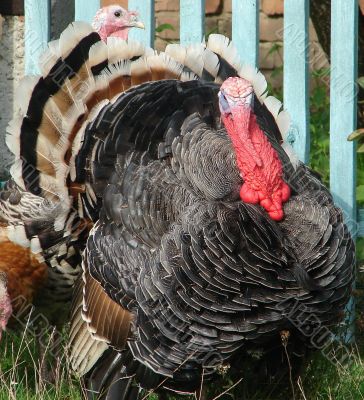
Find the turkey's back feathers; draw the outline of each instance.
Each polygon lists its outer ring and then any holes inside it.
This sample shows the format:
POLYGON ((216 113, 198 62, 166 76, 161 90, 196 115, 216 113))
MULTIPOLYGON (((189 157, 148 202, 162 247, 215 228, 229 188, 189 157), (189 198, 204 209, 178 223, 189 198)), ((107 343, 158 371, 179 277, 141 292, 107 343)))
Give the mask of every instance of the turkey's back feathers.
POLYGON ((69 342, 71 350, 70 358, 72 369, 81 376, 85 375, 101 357, 108 347, 108 346, 103 340, 94 340, 92 334, 89 330, 87 323, 82 316, 83 304, 83 289, 84 285, 81 276, 75 286, 70 317, 72 323, 69 335, 69 342))

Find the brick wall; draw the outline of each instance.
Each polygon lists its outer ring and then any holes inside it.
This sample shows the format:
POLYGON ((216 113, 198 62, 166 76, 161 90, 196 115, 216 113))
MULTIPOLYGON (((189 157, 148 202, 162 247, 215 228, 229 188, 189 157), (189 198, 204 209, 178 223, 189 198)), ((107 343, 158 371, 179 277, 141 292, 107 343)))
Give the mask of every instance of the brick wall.
MULTIPOLYGON (((268 73, 274 69, 282 66, 283 57, 283 53, 282 49, 272 52, 273 47, 278 49, 281 44, 281 35, 283 27, 283 0, 262 0, 260 14, 260 68, 264 70, 268 73)), ((218 32, 231 37, 231 0, 206 0, 206 32, 218 32)), ((164 23, 169 23, 176 27, 176 32, 166 31, 159 36, 163 37, 156 40, 156 48, 163 48, 166 42, 161 39, 166 39, 178 40, 179 30, 179 0, 156 0, 156 20, 157 26, 164 23)), ((327 65, 327 61, 325 57, 318 58, 316 53, 321 52, 316 33, 310 21, 310 41, 312 41, 311 54, 313 61, 312 67, 316 69, 327 65)))
MULTIPOLYGON (((283 12, 284 0, 261 0, 260 21, 260 67, 270 78, 275 86, 281 84, 281 75, 274 73, 272 77, 272 72, 282 67, 283 55, 281 36, 283 25, 283 12), (271 51, 274 47, 277 51, 271 51)), ((168 41, 178 41, 179 37, 179 0, 155 0, 156 10, 156 26, 163 24, 170 24, 175 27, 174 31, 168 30, 161 32, 158 36, 155 44, 157 49, 163 49, 168 41)), ((231 37, 231 0, 206 0, 206 32, 218 32, 231 37)), ((310 54, 311 60, 311 68, 316 69, 329 66, 318 42, 316 33, 310 21, 310 32, 309 32, 311 44, 310 54)), ((103 0, 104 5, 118 3, 127 9, 128 4, 128 0, 103 0)), ((362 4, 364 10, 364 0, 359 0, 362 4)))

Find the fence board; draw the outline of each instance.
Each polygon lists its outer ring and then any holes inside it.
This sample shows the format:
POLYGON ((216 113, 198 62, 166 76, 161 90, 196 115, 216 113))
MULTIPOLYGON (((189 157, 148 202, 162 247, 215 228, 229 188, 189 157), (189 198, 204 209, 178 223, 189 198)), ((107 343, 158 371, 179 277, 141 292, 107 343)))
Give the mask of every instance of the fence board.
POLYGON ((39 73, 38 61, 40 55, 46 47, 47 44, 50 39, 50 0, 25 0, 24 4, 25 18, 25 74, 35 74, 39 73))
POLYGON ((146 46, 154 47, 155 24, 154 9, 154 0, 129 0, 128 9, 138 11, 141 19, 145 26, 145 30, 137 29, 131 29, 130 32, 129 37, 136 40, 143 42, 146 46))
MULTIPOLYGON (((346 221, 354 237, 358 231, 356 209, 356 158, 355 143, 346 141, 347 136, 356 128, 356 103, 357 53, 358 5, 356 0, 332 0, 331 7, 331 63, 330 86, 330 188, 336 202, 344 211, 346 221)), ((354 307, 354 299, 352 298, 347 307, 347 320, 349 328, 344 339, 350 343, 354 338, 354 320, 355 316, 354 307)))
POLYGON ((205 0, 180 0, 180 42, 185 45, 193 43, 201 43, 204 36, 205 10, 205 0))
POLYGON ((232 38, 234 43, 238 50, 239 55, 244 64, 252 65, 257 67, 259 60, 259 0, 232 0, 232 38))
POLYGON ((83 21, 91 23, 97 11, 100 7, 100 0, 75 0, 75 20, 78 21, 83 21))
POLYGON ((355 143, 346 141, 347 136, 356 128, 356 97, 357 87, 356 83, 357 73, 357 29, 358 9, 356 0, 347 0, 343 2, 339 0, 332 0, 332 13, 331 61, 330 104, 330 188, 338 205, 345 211, 346 217, 352 227, 353 234, 355 227, 351 221, 356 221, 356 158, 355 143))
POLYGON ((289 111, 291 118, 291 127, 288 139, 292 143, 295 150, 300 159, 305 162, 309 162, 310 148, 309 121, 309 61, 308 57, 309 45, 309 36, 308 32, 309 26, 309 2, 306 0, 285 0, 284 5, 284 106, 289 111))

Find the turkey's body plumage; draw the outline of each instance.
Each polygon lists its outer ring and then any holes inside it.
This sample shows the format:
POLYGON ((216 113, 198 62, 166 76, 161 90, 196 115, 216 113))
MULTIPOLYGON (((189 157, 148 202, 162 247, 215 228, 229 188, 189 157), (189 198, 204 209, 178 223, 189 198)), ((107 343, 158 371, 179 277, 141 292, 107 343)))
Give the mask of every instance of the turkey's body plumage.
POLYGON ((261 127, 276 148, 284 166, 284 177, 293 190, 293 197, 284 205, 285 219, 279 223, 272 221, 261 207, 242 203, 238 195, 242 180, 238 172, 230 139, 220 125, 217 110, 218 85, 195 81, 189 82, 164 81, 140 86, 131 90, 103 110, 86 131, 99 138, 95 146, 98 159, 94 163, 94 175, 104 158, 115 166, 104 192, 101 215, 88 240, 84 262, 85 268, 115 302, 133 315, 127 345, 135 358, 158 374, 176 379, 181 390, 193 381, 198 389, 202 369, 213 370, 227 362, 240 348, 274 341, 283 330, 300 332, 287 317, 297 305, 305 316, 315 315, 322 326, 330 326, 337 321, 349 295, 354 253, 352 242, 339 209, 335 207, 329 193, 314 175, 302 164, 295 170, 275 137, 276 127, 267 124, 261 106, 254 110, 261 127))

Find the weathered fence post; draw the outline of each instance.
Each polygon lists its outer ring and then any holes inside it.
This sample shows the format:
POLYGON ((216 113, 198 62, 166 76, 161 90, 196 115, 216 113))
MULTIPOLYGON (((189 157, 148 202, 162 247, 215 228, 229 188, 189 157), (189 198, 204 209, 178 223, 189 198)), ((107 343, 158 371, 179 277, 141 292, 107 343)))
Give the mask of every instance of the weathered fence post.
MULTIPOLYGON (((330 188, 336 202, 344 211, 346 221, 355 239, 359 229, 357 222, 356 205, 356 154, 355 143, 347 141, 347 137, 356 127, 356 109, 358 88, 356 82, 357 76, 358 26, 358 0, 331 0, 331 63, 330 86, 330 188)), ((353 340, 354 334, 353 328, 355 315, 354 310, 354 300, 353 297, 348 306, 348 322, 352 329, 348 330, 345 339, 349 342, 353 340)))
POLYGON ((291 118, 291 127, 289 135, 287 139, 292 142, 294 149, 302 162, 309 162, 310 150, 309 117, 309 62, 308 58, 309 48, 309 1, 305 0, 285 0, 284 5, 284 79, 284 106, 290 114, 291 118))
POLYGON ((25 16, 25 74, 37 74, 39 71, 38 62, 40 54, 44 51, 46 45, 50 39, 50 20, 51 15, 50 11, 51 9, 50 0, 25 0, 24 6, 25 16))
POLYGON ((235 45, 237 47, 240 58, 244 64, 248 64, 257 67, 259 62, 259 0, 232 0, 232 38, 235 45))
POLYGON ((146 46, 154 47, 155 24, 154 11, 154 0, 129 0, 128 6, 129 10, 135 10, 139 12, 140 20, 145 24, 145 30, 135 29, 130 30, 129 37, 136 40, 143 42, 146 46))
POLYGON ((186 45, 194 43, 201 43, 204 36, 205 7, 205 0, 180 0, 180 40, 182 44, 186 45))
POLYGON ((78 21, 85 21, 91 23, 97 11, 100 7, 100 0, 75 0, 75 20, 78 21))

